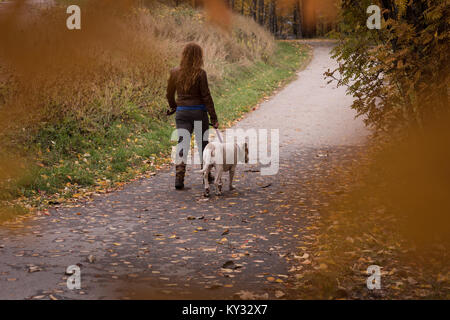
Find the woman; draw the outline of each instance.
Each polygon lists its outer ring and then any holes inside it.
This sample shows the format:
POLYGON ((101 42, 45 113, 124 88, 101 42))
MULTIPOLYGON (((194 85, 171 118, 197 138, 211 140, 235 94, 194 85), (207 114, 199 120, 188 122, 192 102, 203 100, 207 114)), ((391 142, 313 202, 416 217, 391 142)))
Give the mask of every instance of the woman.
MULTIPOLYGON (((182 129, 186 129, 191 137, 194 127, 194 122, 198 120, 201 124, 201 137, 196 136, 197 144, 199 147, 200 159, 202 159, 202 154, 204 149, 208 143, 207 137, 204 139, 204 133, 208 130, 209 126, 208 113, 212 125, 217 129, 219 125, 215 111, 213 100, 210 93, 206 72, 202 69, 203 65, 203 52, 201 47, 194 43, 188 43, 183 50, 180 66, 171 71, 167 89, 167 97, 170 108, 167 112, 167 116, 176 112, 176 124, 177 130, 182 129), (178 95, 175 100, 175 93, 178 95)), ((179 190, 184 188, 184 179, 186 167, 187 152, 190 146, 190 138, 184 142, 181 132, 179 132, 178 146, 182 141, 181 149, 177 151, 176 173, 175 188, 179 190), (185 155, 182 150, 186 150, 185 155)))

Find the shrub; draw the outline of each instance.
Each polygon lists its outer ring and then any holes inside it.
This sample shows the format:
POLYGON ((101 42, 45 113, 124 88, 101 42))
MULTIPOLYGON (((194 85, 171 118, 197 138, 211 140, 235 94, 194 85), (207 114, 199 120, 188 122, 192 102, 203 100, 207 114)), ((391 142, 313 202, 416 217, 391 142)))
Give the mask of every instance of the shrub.
MULTIPOLYGON (((375 1, 367 0, 362 1, 344 0, 342 4, 341 42, 335 50, 335 55, 340 63, 338 71, 343 76, 339 78, 339 85, 348 85, 348 92, 356 98, 353 106, 360 115, 364 115, 367 123, 379 129, 391 129, 417 125, 421 126, 449 112, 448 90, 449 78, 449 68, 450 32, 448 28, 450 12, 449 2, 445 0, 429 1, 375 1), (383 10, 383 22, 381 30, 369 30, 365 25, 367 17, 366 10, 370 4, 378 4, 383 10)), ((328 76, 333 76, 335 72, 329 72, 328 76)))

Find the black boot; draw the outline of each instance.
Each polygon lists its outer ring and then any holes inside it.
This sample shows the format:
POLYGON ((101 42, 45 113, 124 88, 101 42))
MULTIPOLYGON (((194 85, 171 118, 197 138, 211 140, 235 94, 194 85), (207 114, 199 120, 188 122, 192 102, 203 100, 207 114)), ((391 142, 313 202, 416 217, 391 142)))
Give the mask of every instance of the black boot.
POLYGON ((186 164, 182 163, 180 165, 176 165, 176 171, 175 184, 175 188, 178 190, 182 190, 184 187, 184 179, 186 168, 186 164))

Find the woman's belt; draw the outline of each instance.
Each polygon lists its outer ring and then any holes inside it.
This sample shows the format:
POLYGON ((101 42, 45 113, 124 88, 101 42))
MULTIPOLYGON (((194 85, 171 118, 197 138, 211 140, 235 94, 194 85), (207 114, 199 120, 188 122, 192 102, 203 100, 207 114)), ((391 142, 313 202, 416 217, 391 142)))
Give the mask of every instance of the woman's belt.
POLYGON ((205 105, 195 105, 191 106, 177 106, 177 111, 182 110, 205 110, 206 112, 206 108, 205 105))

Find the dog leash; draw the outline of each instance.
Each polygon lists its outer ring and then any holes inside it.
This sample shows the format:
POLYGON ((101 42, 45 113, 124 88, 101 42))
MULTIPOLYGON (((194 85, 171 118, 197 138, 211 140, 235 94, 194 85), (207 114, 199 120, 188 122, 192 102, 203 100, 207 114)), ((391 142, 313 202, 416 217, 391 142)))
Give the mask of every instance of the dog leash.
MULTIPOLYGON (((217 136, 221 144, 222 142, 223 144, 223 140, 219 130, 216 128, 214 128, 217 136)), ((209 125, 213 126, 212 124, 209 125)))
POLYGON ((216 134, 221 144, 222 142, 223 144, 223 141, 219 130, 215 128, 216 134))

